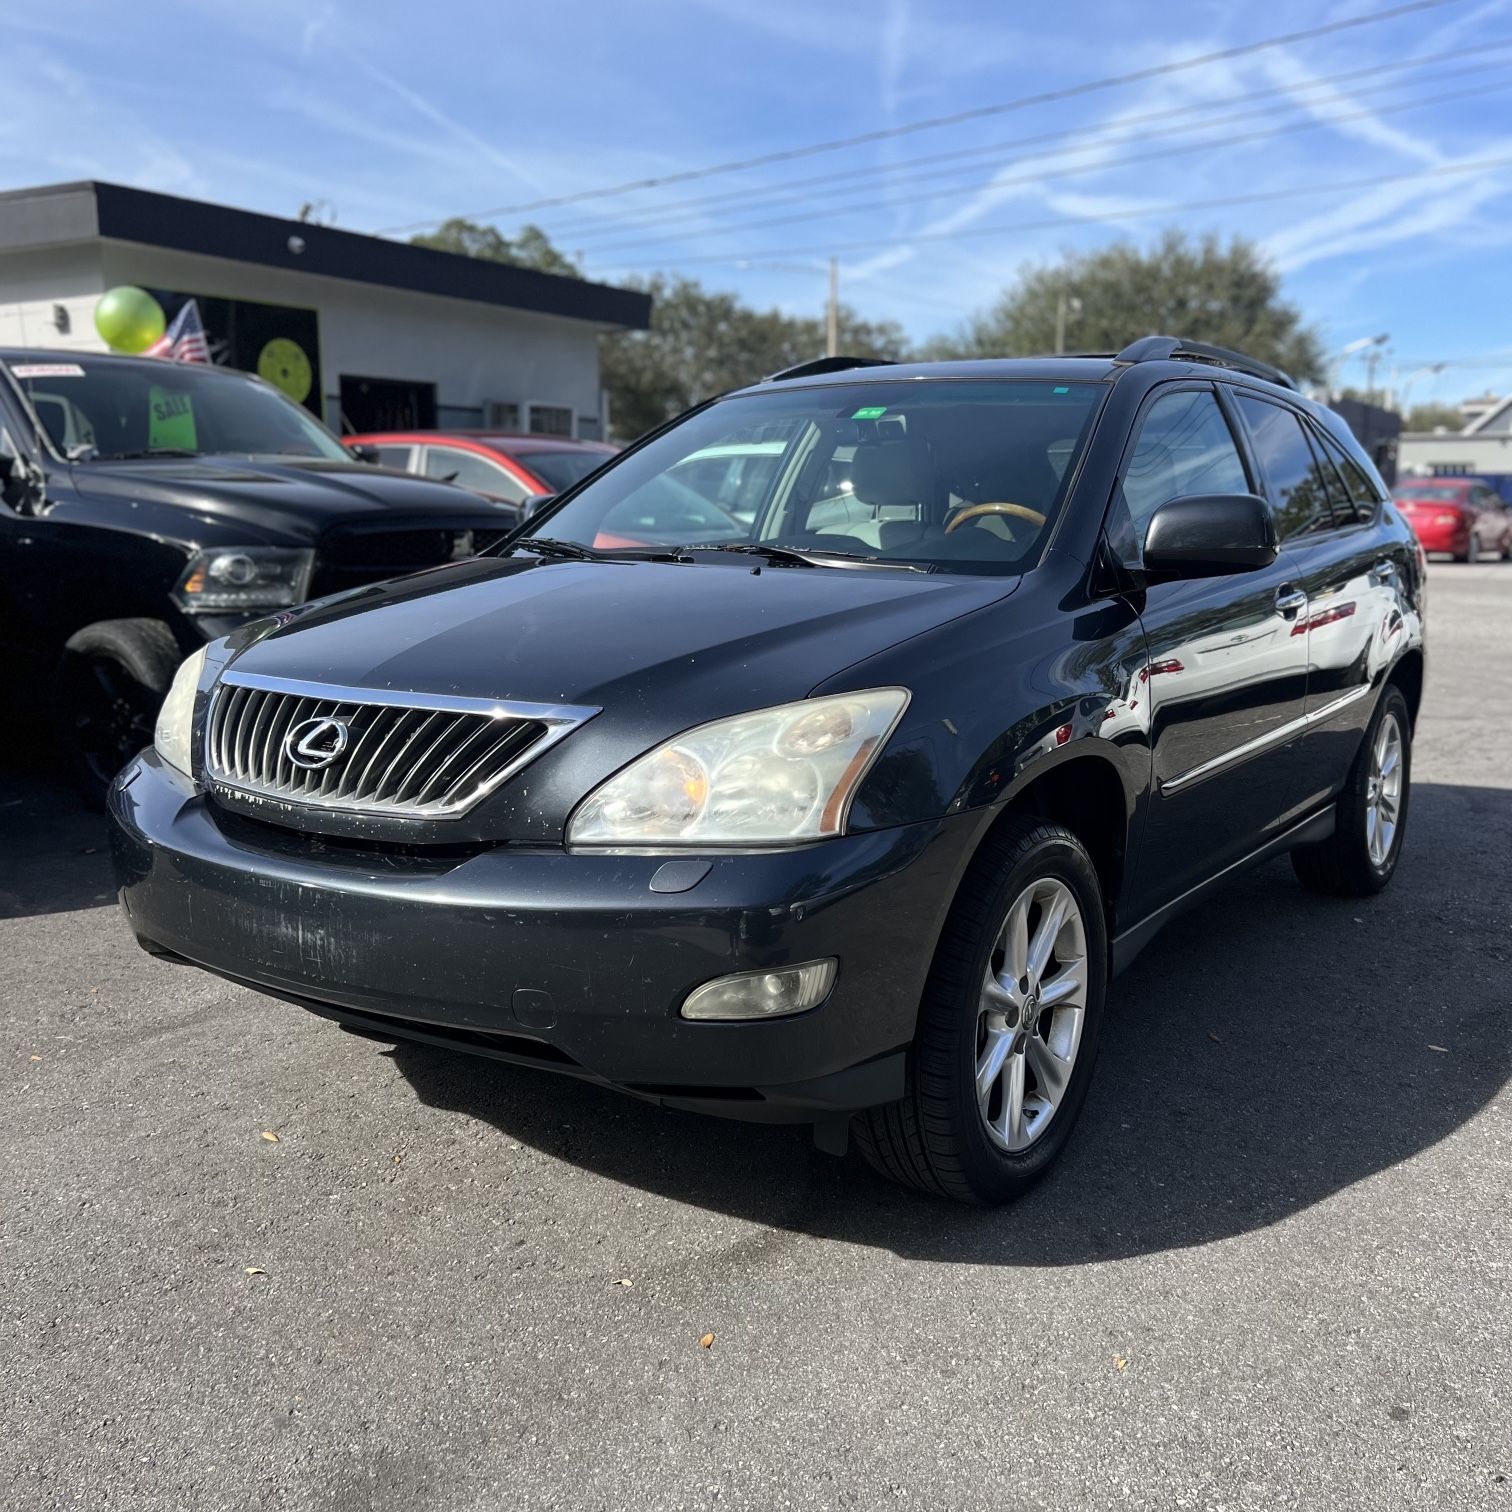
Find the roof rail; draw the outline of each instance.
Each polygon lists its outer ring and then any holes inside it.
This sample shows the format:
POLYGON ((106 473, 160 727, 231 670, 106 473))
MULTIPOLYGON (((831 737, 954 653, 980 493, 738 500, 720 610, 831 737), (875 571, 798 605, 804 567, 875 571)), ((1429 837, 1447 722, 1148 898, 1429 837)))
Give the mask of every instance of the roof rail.
POLYGON ((860 356, 848 356, 836 355, 816 358, 768 375, 763 381, 780 381, 866 367, 895 365, 891 359, 860 356))
POLYGON ((1161 335, 1150 335, 1132 342, 1116 355, 1115 361, 1128 364, 1175 359, 1201 361, 1227 367, 1294 390, 1298 387, 1294 380, 1282 370, 1235 351, 1210 344, 1161 335))

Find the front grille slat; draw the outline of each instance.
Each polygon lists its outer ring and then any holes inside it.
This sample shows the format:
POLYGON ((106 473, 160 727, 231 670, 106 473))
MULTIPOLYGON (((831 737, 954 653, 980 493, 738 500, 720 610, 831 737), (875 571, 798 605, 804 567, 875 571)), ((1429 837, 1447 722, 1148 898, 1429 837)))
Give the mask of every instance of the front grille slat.
POLYGON ((450 742, 450 748, 442 758, 430 763, 431 773, 414 795, 414 801, 424 804, 450 791, 456 774, 465 768, 495 733, 488 724, 477 723, 460 732, 460 737, 450 742))
POLYGON ((387 765, 380 774, 373 795, 376 800, 389 803, 396 802, 398 790, 410 768, 412 753, 417 745, 426 740, 445 717, 442 713, 433 711, 426 714, 392 755, 387 765))
POLYGON ((507 763, 511 755, 522 743, 522 733, 515 729, 506 731, 493 744, 489 745, 475 761, 452 780, 442 796, 447 799, 462 800, 477 782, 483 780, 491 765, 498 763, 507 763))
POLYGON ((596 710, 493 703, 483 700, 400 695, 288 683, 232 673, 223 678, 212 701, 204 745, 208 776, 233 792, 331 809, 406 817, 443 817, 461 813, 596 710), (292 759, 296 740, 305 740, 316 764, 292 759))
POLYGON ((437 763, 443 761, 452 741, 465 722, 465 716, 456 716, 442 722, 433 740, 419 754, 410 761, 394 792, 394 802, 418 802, 418 794, 427 773, 433 770, 437 763))
MULTIPOLYGON (((378 743, 368 761, 355 780, 353 794, 358 799, 376 796, 386 768, 379 768, 380 760, 391 745, 397 741, 396 751, 401 750, 413 737, 414 731, 422 725, 427 717, 421 710, 404 710, 378 743), (378 768, 378 777, 373 786, 369 787, 369 779, 378 768)), ((389 758, 390 764, 395 759, 392 753, 389 758)))

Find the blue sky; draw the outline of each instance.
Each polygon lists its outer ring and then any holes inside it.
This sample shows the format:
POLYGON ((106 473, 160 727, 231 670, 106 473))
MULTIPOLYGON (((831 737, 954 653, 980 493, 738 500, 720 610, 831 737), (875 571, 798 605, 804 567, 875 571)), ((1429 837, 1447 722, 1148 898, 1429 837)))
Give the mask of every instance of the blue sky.
MULTIPOLYGON (((13 0, 0 20, 5 72, 0 129, 0 182, 5 188, 94 176, 291 216, 304 200, 329 200, 342 228, 372 230, 559 195, 894 126, 1092 80, 1385 8, 1387 0, 1274 0, 1264 7, 1182 0, 1157 8, 1107 0, 1038 8, 974 0, 639 0, 639 4, 441 5, 345 0, 160 0, 147 10, 106 0, 13 0)), ((1146 241, 1167 223, 1259 239, 1331 349, 1385 331, 1402 377, 1433 360, 1463 364, 1412 378, 1412 401, 1512 386, 1512 113, 1512 0, 1453 0, 1419 13, 1131 86, 738 174, 531 213, 598 277, 667 268, 790 310, 819 312, 830 248, 841 258, 842 296, 870 316, 896 318, 920 338, 956 323, 1012 280, 1022 263, 1127 237, 1146 241), (1273 200, 1176 212, 1163 208, 1262 193, 1273 200), (1287 198, 1295 187, 1388 178, 1392 181, 1287 198)), ((1362 381, 1358 357, 1341 378, 1362 381)))

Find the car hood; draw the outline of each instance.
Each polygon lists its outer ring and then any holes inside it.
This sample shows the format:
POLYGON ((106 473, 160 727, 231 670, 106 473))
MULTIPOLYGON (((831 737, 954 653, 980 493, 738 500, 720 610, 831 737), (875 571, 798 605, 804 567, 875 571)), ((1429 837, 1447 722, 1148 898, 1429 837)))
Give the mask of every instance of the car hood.
POLYGON ((469 492, 446 484, 355 462, 261 458, 203 457, 81 462, 72 468, 75 489, 85 497, 167 505, 186 509, 212 526, 236 525, 239 530, 263 536, 266 544, 310 544, 332 525, 376 525, 401 519, 463 520, 474 523, 495 516, 507 527, 513 512, 494 510, 469 492))
POLYGON ((1020 579, 885 570, 708 563, 542 561, 523 558, 478 559, 362 590, 335 603, 294 612, 234 657, 235 670, 351 687, 592 706, 645 725, 676 730, 728 713, 803 697, 812 687, 892 645, 1011 594, 1020 579))

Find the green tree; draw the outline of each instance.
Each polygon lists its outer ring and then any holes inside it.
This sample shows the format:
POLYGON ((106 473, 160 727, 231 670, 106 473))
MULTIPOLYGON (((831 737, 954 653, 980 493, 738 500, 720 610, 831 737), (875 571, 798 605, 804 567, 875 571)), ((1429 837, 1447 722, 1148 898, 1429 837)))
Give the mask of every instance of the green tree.
POLYGON ((412 244, 446 252, 525 267, 549 273, 581 278, 583 272, 577 262, 556 248, 544 231, 533 225, 525 225, 514 238, 506 237, 495 227, 474 222, 461 217, 452 217, 443 222, 434 232, 417 235, 411 238, 412 244))
MULTIPOLYGON (((658 275, 631 283, 654 296, 650 330, 614 333, 601 340, 601 380, 609 393, 611 422, 617 437, 633 438, 718 392, 755 382, 769 373, 822 355, 826 341, 822 320, 753 309, 732 293, 707 290, 694 279, 658 275)), ((840 347, 846 354, 897 359, 907 355, 908 344, 902 328, 891 322, 868 322, 843 305, 839 321, 840 347)))
POLYGON ((1123 242, 1094 252, 1068 254, 1055 264, 1025 265, 1017 281, 990 308, 971 318, 958 332, 931 342, 928 355, 958 357, 1020 356, 1054 351, 1058 305, 1066 300, 1065 348, 1069 351, 1116 351, 1136 338, 1156 332, 1229 347, 1281 367, 1301 381, 1323 376, 1324 354, 1317 335, 1305 324, 1299 309, 1281 297, 1279 277, 1254 244, 1237 237, 1224 244, 1213 234, 1195 240, 1172 228, 1147 249, 1123 242))
POLYGON ((1430 402, 1413 406, 1404 419, 1404 430, 1430 432, 1440 427, 1449 432, 1460 432, 1464 424, 1464 417, 1456 406, 1430 402))

